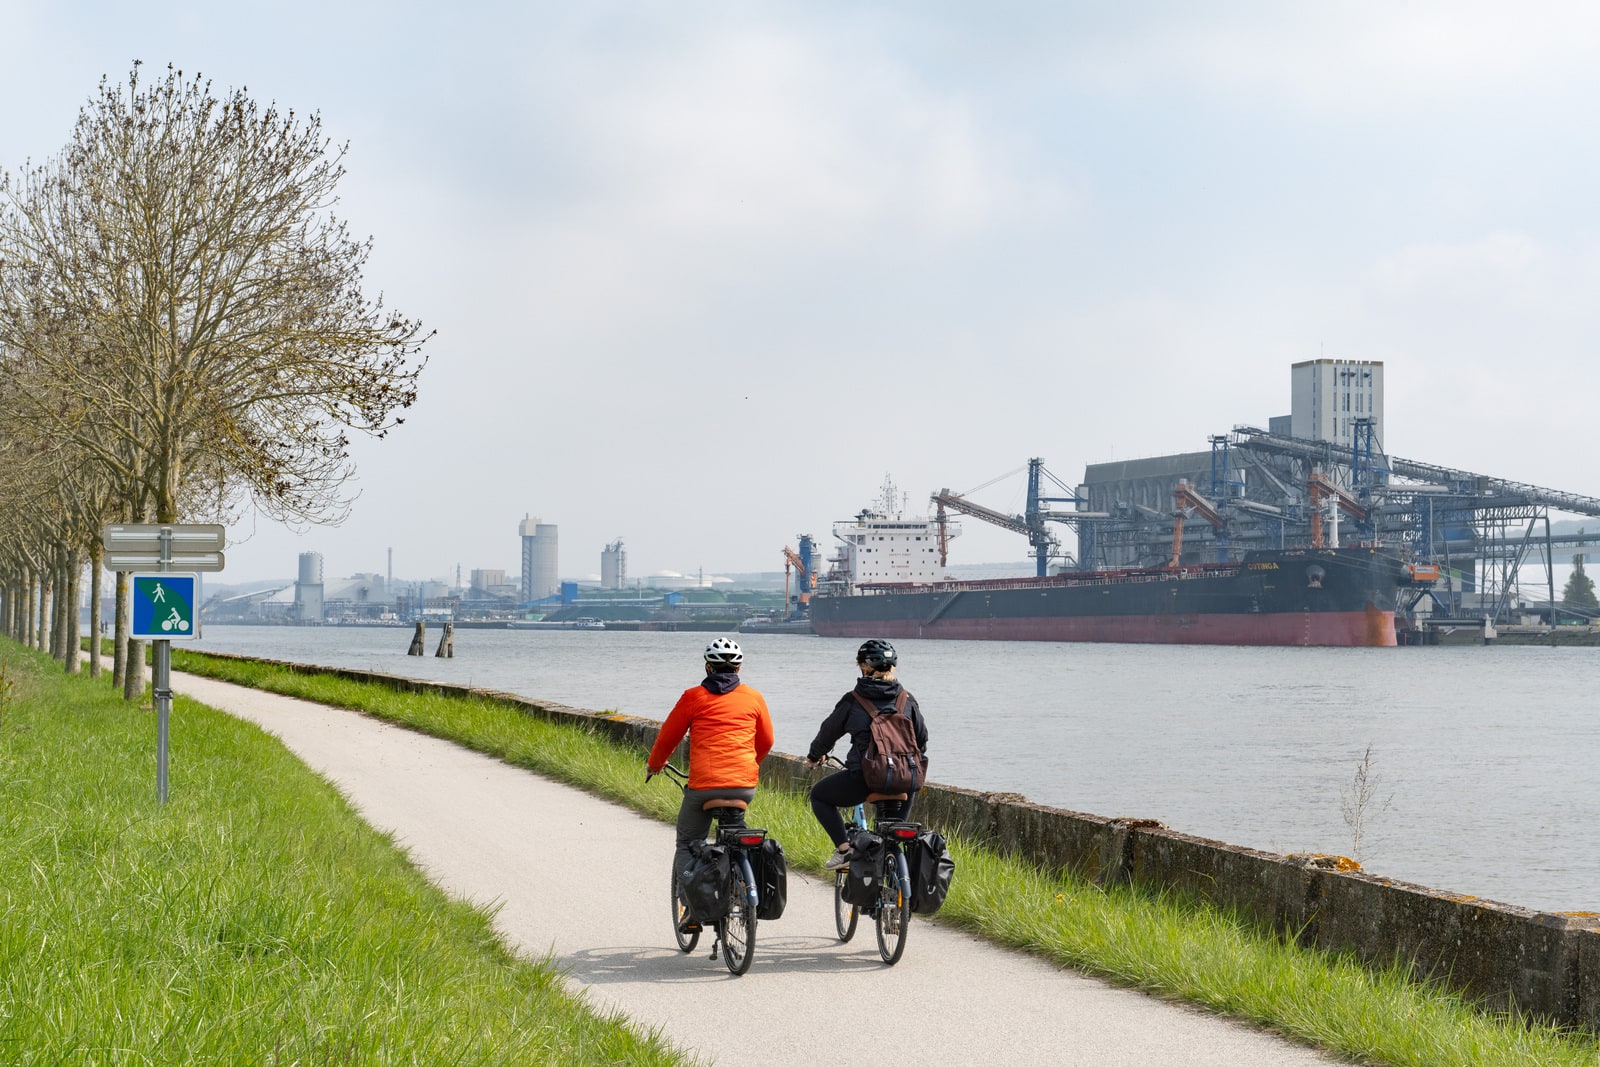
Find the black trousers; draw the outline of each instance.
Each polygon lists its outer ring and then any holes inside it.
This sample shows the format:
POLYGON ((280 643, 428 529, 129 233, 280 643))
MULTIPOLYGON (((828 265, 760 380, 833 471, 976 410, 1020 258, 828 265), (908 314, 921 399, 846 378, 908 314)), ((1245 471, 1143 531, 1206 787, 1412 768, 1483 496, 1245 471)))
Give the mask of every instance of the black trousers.
MULTIPOLYGON (((846 841, 845 822, 838 809, 852 807, 863 802, 871 791, 866 785, 859 769, 839 771, 818 781, 812 786, 809 795, 813 813, 836 847, 846 841)), ((914 797, 903 803, 895 817, 909 818, 914 797)), ((891 812, 883 811, 884 816, 890 816, 891 812)))

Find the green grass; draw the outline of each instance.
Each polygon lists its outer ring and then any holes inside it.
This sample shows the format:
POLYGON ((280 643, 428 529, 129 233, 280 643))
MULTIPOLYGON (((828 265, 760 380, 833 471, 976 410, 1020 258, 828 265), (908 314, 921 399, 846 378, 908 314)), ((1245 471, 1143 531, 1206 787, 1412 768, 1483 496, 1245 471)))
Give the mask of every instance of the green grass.
MULTIPOLYGON (((1199 901, 1128 886, 1104 888, 1074 878, 1043 874, 1027 865, 957 838, 952 844, 959 868, 939 920, 961 925, 993 940, 1120 983, 1238 1017, 1355 1060, 1417 1067, 1567 1065, 1593 1067, 1600 1059, 1600 1044, 1593 1035, 1563 1032, 1527 1020, 1482 1012, 1440 986, 1414 982, 1402 968, 1376 972, 1355 961, 1289 943, 1236 914, 1199 901)), ((352 709, 444 738, 607 797, 663 820, 675 818, 679 794, 668 786, 642 783, 642 755, 590 731, 537 720, 503 704, 466 697, 401 693, 380 685, 177 650, 173 665, 181 669, 352 709)), ((750 817, 782 840, 791 863, 819 869, 829 847, 803 796, 767 789, 759 792, 750 817)))
POLYGON ((368 1064, 681 1063, 681 1055, 568 993, 550 963, 516 959, 493 931, 489 913, 448 898, 421 875, 389 838, 371 829, 331 787, 260 729, 180 697, 175 704, 184 738, 170 803, 155 800, 153 715, 121 700, 107 682, 63 675, 49 658, 0 641, 0 743, 0 1057, 5 1064, 368 1064))

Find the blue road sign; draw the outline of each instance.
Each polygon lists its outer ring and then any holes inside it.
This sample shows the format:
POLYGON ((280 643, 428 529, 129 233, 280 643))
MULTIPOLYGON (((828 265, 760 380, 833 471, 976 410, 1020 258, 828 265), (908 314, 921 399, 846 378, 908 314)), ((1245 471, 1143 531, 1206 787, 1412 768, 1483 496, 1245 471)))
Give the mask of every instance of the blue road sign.
POLYGON ((137 639, 176 640, 196 638, 195 607, 197 576, 193 574, 158 573, 132 575, 132 625, 130 636, 137 639))

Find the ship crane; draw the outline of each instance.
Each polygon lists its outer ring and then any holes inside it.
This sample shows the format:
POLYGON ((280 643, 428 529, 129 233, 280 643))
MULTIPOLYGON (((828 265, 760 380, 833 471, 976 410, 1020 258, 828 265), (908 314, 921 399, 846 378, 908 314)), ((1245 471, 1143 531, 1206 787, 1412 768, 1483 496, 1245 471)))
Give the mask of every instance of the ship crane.
POLYGON ((1028 463, 1028 507, 1024 515, 1009 515, 980 505, 944 488, 930 498, 936 507, 936 522, 938 527, 940 566, 947 564, 946 508, 973 517, 1027 537, 1036 557, 1037 575, 1043 578, 1048 572, 1048 560, 1057 553, 1061 543, 1045 525, 1049 522, 1075 524, 1083 520, 1108 519, 1110 514, 1081 511, 1058 512, 1045 509, 1042 505, 1057 503, 1081 504, 1082 500, 1078 496, 1050 497, 1041 495, 1042 479, 1048 478, 1064 491, 1071 491, 1044 468, 1042 459, 1034 458, 1028 463))
POLYGON ((814 539, 809 535, 797 535, 800 549, 798 553, 786 545, 783 549, 785 564, 785 608, 787 612, 790 601, 790 573, 797 575, 797 593, 795 606, 790 618, 802 618, 808 616, 810 599, 816 584, 814 561, 814 539))
POLYGON ((1194 491, 1185 480, 1180 479, 1174 491, 1175 504, 1173 533, 1169 566, 1174 569, 1178 567, 1182 551, 1184 528, 1187 515, 1192 512, 1213 525, 1218 532, 1219 541, 1223 540, 1226 532, 1226 519, 1214 505, 1194 491))
POLYGON ((1361 524, 1366 522, 1369 513, 1367 506, 1350 493, 1337 485, 1319 470, 1314 470, 1308 480, 1308 487, 1311 533, 1311 547, 1320 549, 1324 547, 1323 516, 1323 504, 1330 499, 1337 501, 1337 506, 1361 524))

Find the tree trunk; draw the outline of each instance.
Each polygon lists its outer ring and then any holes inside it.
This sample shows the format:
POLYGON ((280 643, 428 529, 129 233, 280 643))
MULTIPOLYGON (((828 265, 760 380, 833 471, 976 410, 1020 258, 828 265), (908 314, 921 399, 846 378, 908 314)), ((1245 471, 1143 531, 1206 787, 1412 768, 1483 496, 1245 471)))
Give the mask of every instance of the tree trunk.
POLYGON ((65 639, 64 644, 66 652, 65 671, 68 675, 78 674, 81 669, 80 599, 82 588, 82 560, 76 551, 72 551, 67 574, 67 595, 68 609, 66 615, 65 639))
POLYGON ((54 610, 53 587, 53 576, 48 571, 40 575, 38 582, 39 586, 38 631, 36 637, 36 649, 42 652, 51 652, 52 624, 54 610))
POLYGON ((103 544, 95 539, 90 546, 90 603, 88 675, 92 678, 98 678, 101 673, 102 644, 101 640, 102 616, 103 544))
POLYGON ((130 590, 128 574, 119 570, 115 575, 114 583, 115 591, 114 624, 113 683, 114 687, 121 688, 125 685, 127 652, 127 635, 132 616, 128 614, 130 607, 130 590))
POLYGON ((133 702, 141 701, 143 697, 145 681, 144 642, 130 639, 127 643, 127 656, 126 673, 123 690, 124 699, 133 702))
POLYGON ((34 591, 32 574, 29 572, 24 575, 23 587, 24 593, 21 605, 21 632, 19 636, 21 643, 26 646, 31 646, 34 638, 33 615, 33 599, 34 591))
POLYGON ((52 625, 52 633, 51 652, 54 659, 63 664, 69 661, 68 636, 68 620, 71 606, 69 593, 70 573, 68 564, 64 561, 55 568, 53 601, 55 606, 52 625))

